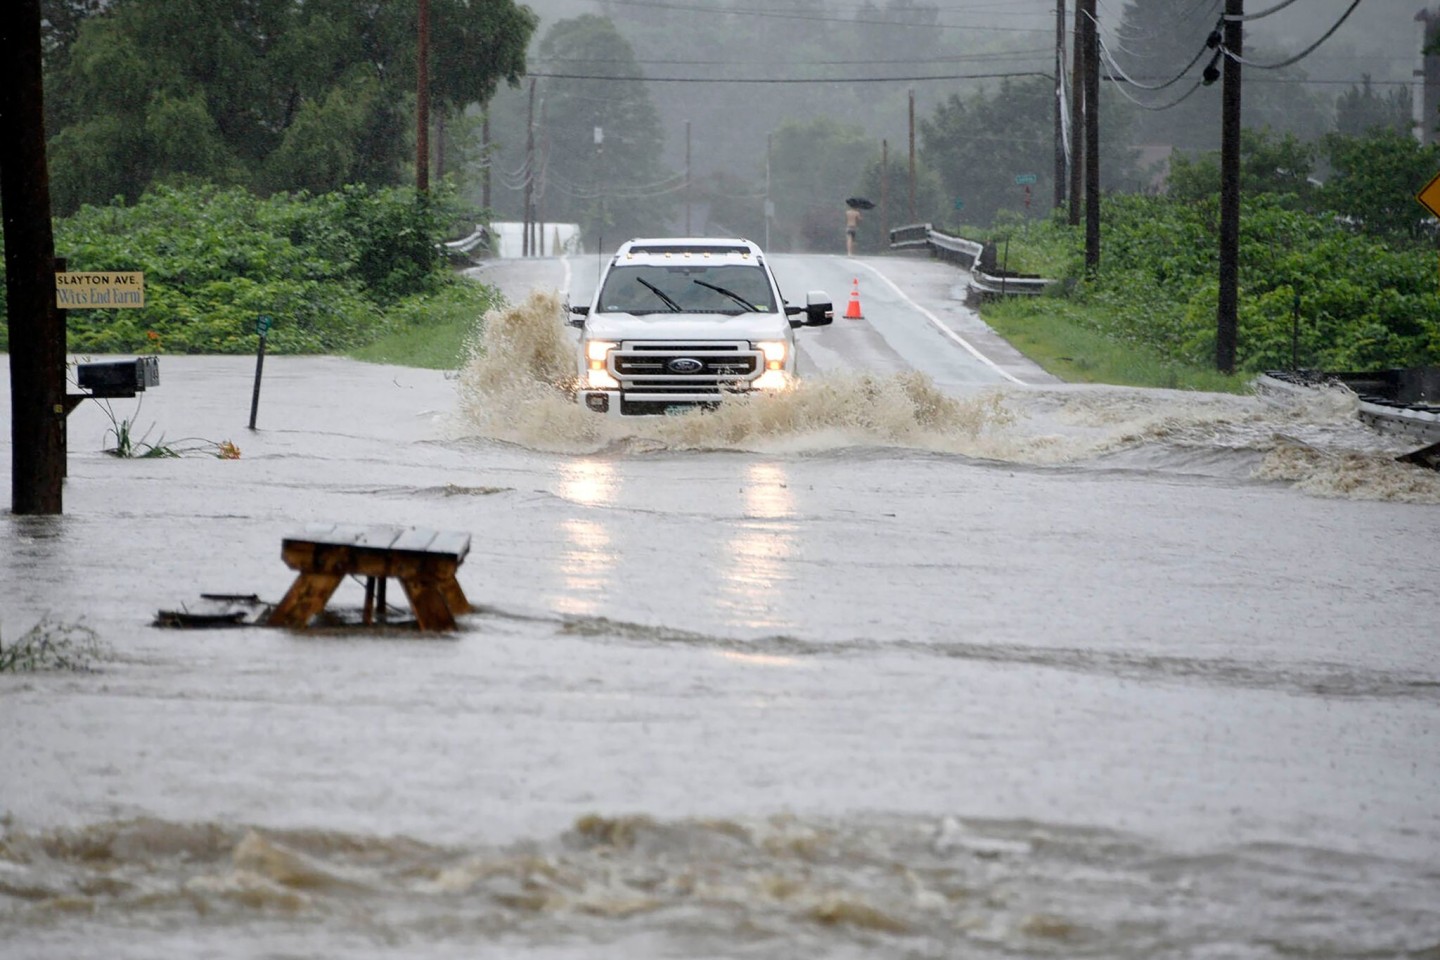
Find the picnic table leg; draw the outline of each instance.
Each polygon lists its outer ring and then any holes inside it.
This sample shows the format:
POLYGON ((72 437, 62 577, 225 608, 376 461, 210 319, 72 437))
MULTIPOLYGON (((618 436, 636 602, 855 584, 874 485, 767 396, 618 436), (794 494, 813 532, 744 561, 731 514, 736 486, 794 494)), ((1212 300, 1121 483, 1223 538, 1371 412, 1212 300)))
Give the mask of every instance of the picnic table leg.
POLYGON ((365 585, 364 602, 362 616, 362 623, 365 625, 371 625, 374 611, 375 587, 375 577, 371 576, 366 578, 365 585))
POLYGON ((448 608, 452 614, 462 614, 472 612, 472 607, 458 582, 453 575, 442 579, 439 583, 438 588, 448 608))
POLYGON ((272 626, 304 628, 314 616, 320 612, 343 579, 341 574, 317 572, 301 572, 270 616, 268 623, 272 626))
POLYGON ((416 618, 418 628, 422 630, 453 630, 456 626, 453 614, 448 606, 436 580, 430 578, 414 577, 402 577, 401 582, 416 618))

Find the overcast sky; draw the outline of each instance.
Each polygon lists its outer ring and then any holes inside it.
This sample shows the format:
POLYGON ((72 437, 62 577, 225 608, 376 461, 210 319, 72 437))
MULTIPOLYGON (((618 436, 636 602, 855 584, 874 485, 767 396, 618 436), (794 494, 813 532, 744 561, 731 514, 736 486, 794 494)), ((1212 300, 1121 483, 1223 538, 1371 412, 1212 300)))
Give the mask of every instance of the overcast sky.
MULTIPOLYGON (((1418 61, 1423 26, 1415 21, 1416 12, 1428 7, 1440 13, 1440 4, 1411 0, 1364 0, 1332 37, 1303 63, 1312 78, 1336 81, 1358 81, 1364 72, 1378 80, 1408 80, 1418 61)), ((1292 56, 1317 41, 1340 17, 1354 0, 1297 0, 1276 13, 1247 25, 1247 44, 1258 50, 1277 50, 1292 56)), ((1011 28, 1026 26, 1046 27, 1053 22, 1055 6, 1052 0, 936 0, 943 22, 957 22, 973 19, 974 23, 1011 28)), ((542 17, 541 33, 557 19, 602 10, 599 0, 527 0, 542 17)), ((631 6, 652 5, 679 8, 713 9, 720 5, 711 0, 621 0, 631 6)), ((1119 22, 1126 0, 1100 0, 1098 7, 1101 26, 1109 29, 1119 22)), ((833 0, 827 8, 837 16, 854 16, 862 6, 859 0, 833 0)), ((786 0, 748 0, 747 5, 760 9, 785 10, 794 6, 786 0)), ((1284 0, 1248 0, 1244 9, 1252 15, 1280 5, 1284 0)), ((1223 0, 1210 0, 1219 10, 1223 0)), ((884 0, 875 0, 875 6, 884 6, 884 0)))

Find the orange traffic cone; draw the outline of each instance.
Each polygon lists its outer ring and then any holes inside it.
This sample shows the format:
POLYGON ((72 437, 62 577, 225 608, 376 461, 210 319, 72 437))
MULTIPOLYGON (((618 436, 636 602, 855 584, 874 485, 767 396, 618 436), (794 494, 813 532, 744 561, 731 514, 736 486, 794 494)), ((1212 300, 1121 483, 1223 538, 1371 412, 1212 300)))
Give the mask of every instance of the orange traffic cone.
POLYGON ((844 315, 846 319, 863 319, 859 297, 858 288, 858 278, 855 277, 846 311, 844 315))

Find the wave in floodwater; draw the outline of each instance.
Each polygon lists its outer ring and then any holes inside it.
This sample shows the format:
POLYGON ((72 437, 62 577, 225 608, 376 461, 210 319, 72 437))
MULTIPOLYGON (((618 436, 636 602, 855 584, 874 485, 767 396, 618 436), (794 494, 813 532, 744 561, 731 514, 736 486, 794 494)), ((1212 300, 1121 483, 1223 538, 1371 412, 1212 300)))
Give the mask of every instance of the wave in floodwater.
MULTIPOLYGON (((1440 676, 1405 670, 1383 670, 1349 664, 1309 660, 1264 661, 1219 657, 1181 656, 1140 651, 971 642, 959 639, 929 641, 852 639, 818 642, 786 635, 739 639, 664 626, 619 621, 607 617, 567 616, 559 620, 562 634, 638 644, 710 649, 747 659, 777 662, 816 657, 842 657, 901 652, 917 656, 984 663, 1032 666, 1147 682, 1207 685, 1277 691, 1298 696, 1314 696, 1329 699, 1366 699, 1440 701, 1440 676)), ((485 611, 495 617, 519 617, 493 607, 485 611)))
POLYGON ((520 304, 488 312, 459 379, 461 433, 547 452, 574 453, 709 450, 810 454, 880 447, 953 455, 1008 464, 1182 474, 1289 483, 1313 495, 1440 504, 1440 473, 1394 460, 1416 445, 1376 435, 1355 419, 1356 399, 1347 391, 1316 391, 1313 396, 1281 405, 1250 396, 1097 386, 987 388, 967 396, 948 395, 922 373, 807 376, 783 394, 738 397, 717 410, 619 421, 591 414, 573 402, 575 334, 563 321, 563 304, 554 293, 536 292, 520 304))
POLYGON ((0 829, 0 934, 7 957, 298 956, 473 956, 476 949, 507 947, 531 957, 610 956, 655 957, 1087 957, 1108 958, 1435 956, 1440 949, 1440 904, 1432 896, 1440 876, 1431 866, 1293 845, 1255 843, 1201 851, 1175 851, 1124 833, 1047 823, 871 814, 839 818, 657 819, 589 815, 558 836, 498 846, 445 846, 393 837, 140 819, 46 832, 0 829))

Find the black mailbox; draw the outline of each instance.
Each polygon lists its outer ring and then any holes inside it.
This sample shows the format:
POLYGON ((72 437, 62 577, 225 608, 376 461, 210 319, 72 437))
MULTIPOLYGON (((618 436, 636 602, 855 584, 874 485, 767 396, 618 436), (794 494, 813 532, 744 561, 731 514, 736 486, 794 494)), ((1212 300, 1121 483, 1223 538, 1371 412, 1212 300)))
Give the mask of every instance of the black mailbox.
POLYGON ((90 391, 90 396, 105 398, 131 397, 151 386, 159 386, 158 358, 151 356, 128 360, 77 364, 77 381, 79 386, 90 391))

